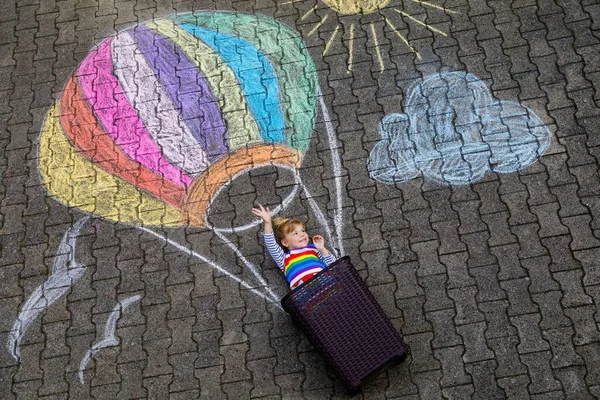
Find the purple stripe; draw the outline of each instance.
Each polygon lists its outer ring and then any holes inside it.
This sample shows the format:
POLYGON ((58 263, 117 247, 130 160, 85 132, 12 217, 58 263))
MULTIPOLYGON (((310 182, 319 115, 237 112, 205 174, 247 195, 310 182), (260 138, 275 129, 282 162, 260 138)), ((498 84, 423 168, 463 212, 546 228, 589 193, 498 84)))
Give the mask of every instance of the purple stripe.
POLYGON ((122 87, 112 72, 111 39, 107 39, 90 55, 83 61, 78 70, 79 80, 82 90, 94 112, 107 133, 128 157, 176 184, 186 187, 191 184, 192 178, 169 163, 162 155, 160 149, 152 140, 149 133, 133 108, 123 93, 122 87))
POLYGON ((177 45, 168 39, 143 26, 139 26, 134 29, 134 37, 146 59, 151 63, 175 106, 181 113, 183 120, 185 120, 193 134, 206 152, 211 162, 219 158, 228 152, 228 145, 229 141, 225 122, 221 114, 218 101, 212 92, 211 88, 204 74, 191 62, 177 45))

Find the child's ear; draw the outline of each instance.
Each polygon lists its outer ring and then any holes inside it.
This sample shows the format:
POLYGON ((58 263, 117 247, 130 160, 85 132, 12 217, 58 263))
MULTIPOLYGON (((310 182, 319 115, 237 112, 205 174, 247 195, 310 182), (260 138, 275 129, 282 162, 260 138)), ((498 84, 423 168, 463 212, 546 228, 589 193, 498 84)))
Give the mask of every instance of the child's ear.
POLYGON ((283 239, 280 241, 282 246, 287 248, 288 247, 287 240, 285 239, 283 239))

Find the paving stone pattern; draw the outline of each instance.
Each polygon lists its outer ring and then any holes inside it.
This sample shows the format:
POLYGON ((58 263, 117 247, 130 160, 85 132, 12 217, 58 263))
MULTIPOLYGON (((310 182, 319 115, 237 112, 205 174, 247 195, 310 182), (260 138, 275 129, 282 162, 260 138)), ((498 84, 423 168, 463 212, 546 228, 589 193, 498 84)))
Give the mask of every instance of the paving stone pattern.
MULTIPOLYGON (((367 385, 357 399, 588 399, 600 397, 600 182, 598 174, 600 147, 600 3, 596 0, 429 0, 449 12, 415 0, 392 0, 377 12, 362 16, 338 15, 322 1, 216 1, 25 0, 0 2, 0 252, 0 399, 169 399, 317 399, 350 397, 326 367, 322 358, 279 308, 196 257, 130 225, 93 217, 77 240, 76 261, 86 266, 86 272, 62 297, 33 320, 22 340, 18 362, 5 346, 22 304, 50 276, 62 236, 84 215, 59 203, 49 195, 38 173, 38 139, 47 111, 64 88, 67 78, 95 44, 125 28, 151 19, 196 10, 227 10, 271 16, 299 32, 317 66, 321 90, 332 118, 341 160, 344 248, 412 352, 407 360, 367 385), (402 111, 407 88, 425 75, 442 71, 467 71, 483 80, 497 99, 517 101, 533 109, 552 132, 552 145, 536 163, 513 174, 488 173, 478 182, 461 186, 440 185, 423 178, 388 186, 372 180, 367 169, 368 154, 379 139, 378 125, 383 115, 402 111), (95 352, 79 378, 81 360, 94 343, 102 339, 108 318, 119 301, 138 295, 142 299, 123 309, 115 330, 119 343, 95 352), (390 17, 422 58, 417 57, 383 20, 390 17), (448 34, 442 35, 404 18, 401 23, 396 8, 448 34), (347 73, 350 24, 355 24, 352 73, 347 73), (322 55, 337 24, 341 24, 345 42, 333 40, 326 55, 322 55), (310 34, 325 14, 329 22, 310 34)), ((275 206, 290 192, 294 181, 290 174, 275 168, 260 168, 240 177, 218 197, 209 217, 216 225, 235 226, 251 221, 250 206, 259 202, 275 206)), ((317 204, 333 219, 335 211, 335 174, 325 125, 320 115, 300 173, 317 204)), ((241 259, 211 230, 184 227, 154 229, 217 263, 255 289, 260 286, 241 259)), ((263 247, 258 228, 227 236, 255 266, 279 296, 286 294, 286 283, 263 247)), ((305 220, 311 233, 322 229, 304 194, 298 195, 287 211, 305 220)))

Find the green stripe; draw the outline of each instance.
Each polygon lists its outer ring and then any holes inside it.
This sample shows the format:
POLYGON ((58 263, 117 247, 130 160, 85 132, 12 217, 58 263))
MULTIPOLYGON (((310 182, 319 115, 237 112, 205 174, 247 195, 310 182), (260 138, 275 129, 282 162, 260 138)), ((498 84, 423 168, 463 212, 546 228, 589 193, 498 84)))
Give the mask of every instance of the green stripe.
POLYGON ((314 63, 296 32, 276 21, 265 16, 220 12, 196 12, 178 16, 174 18, 177 23, 189 23, 219 32, 238 36, 251 43, 257 48, 268 58, 276 72, 281 86, 280 95, 280 102, 284 115, 287 129, 286 136, 286 143, 289 147, 300 150, 303 154, 308 149, 309 141, 315 121, 316 111, 316 95, 318 88, 318 83, 316 69, 314 63))

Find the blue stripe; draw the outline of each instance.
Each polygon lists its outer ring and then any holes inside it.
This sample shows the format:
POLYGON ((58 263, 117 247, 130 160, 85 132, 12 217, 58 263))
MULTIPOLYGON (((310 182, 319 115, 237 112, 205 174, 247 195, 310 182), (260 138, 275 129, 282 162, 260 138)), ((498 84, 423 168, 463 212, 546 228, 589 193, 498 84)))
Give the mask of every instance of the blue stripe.
POLYGON ((178 24, 184 29, 197 37, 218 53, 235 74, 242 88, 251 112, 261 130, 261 136, 265 141, 279 143, 284 142, 284 120, 279 101, 279 90, 278 79, 275 72, 268 59, 251 43, 239 37, 209 30, 189 24, 178 24))

